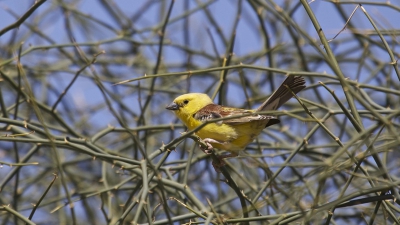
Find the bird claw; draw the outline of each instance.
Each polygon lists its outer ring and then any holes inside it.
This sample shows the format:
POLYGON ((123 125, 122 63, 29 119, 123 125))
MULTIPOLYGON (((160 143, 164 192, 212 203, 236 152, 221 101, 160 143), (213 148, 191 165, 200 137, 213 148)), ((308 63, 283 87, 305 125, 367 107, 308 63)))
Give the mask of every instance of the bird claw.
POLYGON ((207 138, 202 141, 208 146, 205 148, 201 145, 199 145, 200 149, 206 154, 208 155, 211 154, 214 148, 213 147, 210 143, 210 142, 213 142, 209 140, 213 140, 215 143, 215 140, 207 138))
POLYGON ((213 149, 204 149, 203 152, 208 155, 212 154, 213 149))
MULTIPOLYGON (((223 155, 217 156, 217 159, 219 160, 213 160, 212 164, 216 172, 221 173, 221 172, 220 168, 226 165, 226 162, 222 159, 228 158, 235 157, 239 154, 235 153, 231 153, 227 155, 223 155)), ((201 145, 200 144, 200 149, 206 154, 208 155, 212 153, 214 148, 211 144, 211 143, 226 144, 224 143, 210 138, 206 138, 202 140, 208 146, 205 148, 201 145)))

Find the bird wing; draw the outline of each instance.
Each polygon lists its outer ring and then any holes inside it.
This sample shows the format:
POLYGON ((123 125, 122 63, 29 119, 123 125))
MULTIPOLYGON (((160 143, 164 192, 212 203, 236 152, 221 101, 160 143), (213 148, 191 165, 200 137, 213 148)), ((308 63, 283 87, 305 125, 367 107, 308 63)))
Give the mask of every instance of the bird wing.
MULTIPOLYGON (((218 123, 222 124, 235 125, 246 123, 254 121, 262 121, 268 119, 272 119, 279 122, 275 117, 267 115, 260 115, 254 114, 254 110, 249 110, 227 107, 215 104, 209 104, 201 109, 196 113, 192 116, 196 119, 204 122, 210 120, 214 119, 223 118, 242 115, 243 117, 228 119, 219 121, 218 123)), ((278 122, 274 122, 274 124, 276 123, 278 122)))

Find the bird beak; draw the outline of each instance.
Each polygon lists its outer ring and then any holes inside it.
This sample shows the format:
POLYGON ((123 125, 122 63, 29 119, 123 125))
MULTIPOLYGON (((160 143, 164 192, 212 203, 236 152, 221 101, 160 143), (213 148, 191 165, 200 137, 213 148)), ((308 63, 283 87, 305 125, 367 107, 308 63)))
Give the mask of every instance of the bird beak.
POLYGON ((179 109, 179 105, 178 105, 174 102, 171 103, 171 104, 166 107, 166 109, 171 110, 178 110, 179 109))

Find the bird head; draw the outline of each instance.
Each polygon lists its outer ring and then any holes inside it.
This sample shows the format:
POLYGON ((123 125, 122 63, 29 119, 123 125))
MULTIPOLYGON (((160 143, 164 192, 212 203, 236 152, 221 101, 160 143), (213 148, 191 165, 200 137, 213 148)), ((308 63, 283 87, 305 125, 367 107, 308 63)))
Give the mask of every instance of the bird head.
POLYGON ((204 107, 208 105, 213 103, 209 96, 205 94, 201 93, 188 93, 190 94, 185 94, 178 97, 169 105, 165 109, 171 110, 181 119, 185 118, 186 117, 191 116, 197 112, 204 107))

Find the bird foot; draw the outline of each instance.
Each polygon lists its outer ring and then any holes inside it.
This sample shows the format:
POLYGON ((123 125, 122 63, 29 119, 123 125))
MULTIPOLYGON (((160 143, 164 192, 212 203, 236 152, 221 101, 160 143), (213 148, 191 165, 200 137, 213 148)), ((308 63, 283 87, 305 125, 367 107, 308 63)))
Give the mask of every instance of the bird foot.
MULTIPOLYGON (((238 154, 236 153, 229 153, 231 154, 217 156, 217 160, 213 160, 212 164, 216 172, 220 173, 221 172, 220 168, 226 165, 225 161, 224 160, 225 158, 229 158, 238 156, 238 154)), ((200 145, 200 149, 206 154, 208 155, 212 153, 214 148, 211 144, 211 143, 215 143, 224 145, 228 143, 224 142, 209 138, 205 138, 205 139, 201 140, 208 146, 205 148, 200 145)))
POLYGON ((202 147, 202 145, 199 145, 200 149, 206 154, 208 155, 212 153, 213 149, 213 146, 208 142, 204 141, 207 146, 206 148, 202 147))
POLYGON ((203 138, 203 141, 207 146, 208 147, 204 148, 200 145, 200 149, 206 154, 211 154, 214 148, 213 147, 211 144, 211 143, 215 143, 222 144, 224 143, 210 138, 205 138, 204 140, 203 138))

